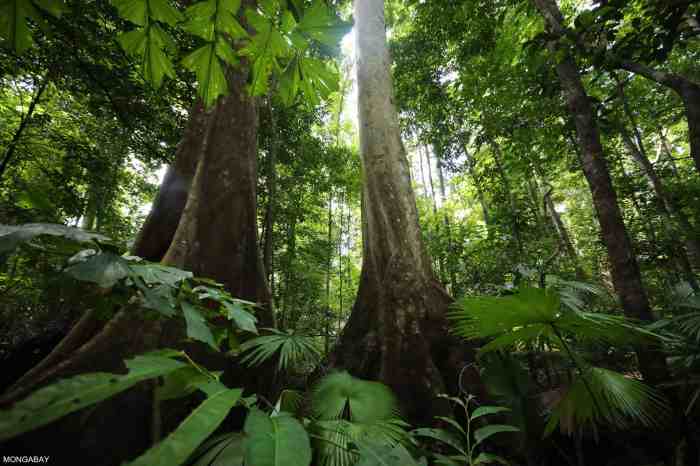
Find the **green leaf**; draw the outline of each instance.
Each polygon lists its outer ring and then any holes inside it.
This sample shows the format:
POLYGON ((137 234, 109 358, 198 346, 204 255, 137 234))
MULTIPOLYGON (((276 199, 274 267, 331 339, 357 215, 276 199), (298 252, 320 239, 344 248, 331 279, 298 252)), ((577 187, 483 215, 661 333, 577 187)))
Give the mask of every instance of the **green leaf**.
POLYGON ((164 77, 167 76, 173 78, 175 74, 172 63, 165 53, 162 48, 162 36, 156 26, 151 26, 146 45, 146 52, 143 57, 143 73, 145 78, 154 88, 158 89, 161 85, 164 77))
POLYGON ((256 326, 257 318, 253 315, 245 310, 241 304, 235 301, 231 302, 227 301, 221 301, 227 311, 227 316, 229 320, 233 320, 241 330, 257 334, 258 330, 256 326))
POLYGON ((144 54, 147 40, 146 30, 143 28, 139 28, 120 34, 117 38, 117 40, 121 46, 128 55, 141 58, 144 54))
POLYGON ((245 464, 249 466, 308 466, 311 461, 312 454, 308 435, 301 423, 286 413, 271 418, 258 409, 252 408, 245 422, 244 430, 248 437, 245 464))
POLYGON ((172 6, 168 0, 146 0, 148 3, 151 19, 165 23, 171 26, 175 26, 177 23, 181 22, 184 18, 181 12, 172 6))
POLYGON ((123 375, 106 373, 93 373, 81 375, 62 380, 34 392, 25 399, 16 403, 0 417, 0 442, 47 424, 68 414, 106 399, 129 388, 142 381, 165 375, 186 366, 185 364, 167 357, 147 354, 138 356, 126 361, 129 372, 123 375))
POLYGON ((246 17, 257 33, 253 37, 251 41, 241 52, 253 61, 250 91, 252 95, 263 95, 267 93, 271 74, 279 68, 278 62, 279 58, 291 55, 292 51, 287 42, 269 20, 254 10, 249 8, 246 12, 246 17))
POLYGON ((316 41, 333 48, 337 47, 341 40, 350 30, 353 25, 341 21, 335 16, 323 0, 315 0, 310 9, 306 10, 297 27, 299 31, 316 41))
POLYGON ((474 466, 481 464, 489 464, 498 463, 507 465, 511 464, 507 460, 497 455, 483 452, 478 455, 475 459, 473 463, 474 466))
POLYGON ((58 237, 64 238, 68 241, 78 243, 92 243, 97 240, 110 243, 111 239, 103 235, 86 231, 81 229, 57 224, 41 223, 30 223, 32 224, 12 225, 8 225, 0 224, 0 254, 6 254, 13 251, 22 244, 28 242, 37 237, 45 236, 58 237))
POLYGON ((475 444, 479 444, 495 434, 507 432, 519 432, 520 429, 514 426, 501 424, 491 424, 478 429, 474 432, 475 444))
POLYGON ((301 86, 306 97, 315 105, 322 99, 326 98, 333 92, 338 90, 339 86, 339 74, 335 68, 330 64, 314 58, 302 57, 299 61, 299 70, 302 81, 301 86))
POLYGON ((183 59, 183 65, 195 73, 198 81, 198 93, 207 107, 212 105, 220 96, 229 94, 228 84, 222 67, 216 55, 215 44, 207 44, 196 50, 183 59))
POLYGON ((216 31, 221 34, 228 34, 231 39, 240 39, 248 37, 248 33, 240 24, 236 19, 235 12, 220 11, 216 18, 215 25, 216 31))
POLYGON ((167 317, 171 317, 175 315, 176 300, 172 292, 172 288, 166 285, 162 285, 152 289, 142 285, 139 279, 134 281, 143 294, 143 298, 142 303, 145 308, 154 310, 162 314, 167 317))
POLYGON ((147 9, 147 2, 144 0, 112 0, 112 4, 117 10, 121 17, 131 22, 140 26, 145 26, 148 20, 147 9))
POLYGON ((195 306, 187 302, 182 302, 181 307, 186 321, 187 333, 187 337, 209 344, 213 349, 218 350, 210 329, 206 321, 195 306))
POLYGON ((195 461, 191 466, 243 466, 245 456, 246 442, 246 436, 241 433, 235 432, 221 435, 210 440, 201 445, 193 455, 195 461))
POLYGON ((219 38, 216 42, 215 49, 216 55, 222 60, 230 65, 235 66, 239 63, 238 57, 233 49, 229 44, 227 40, 223 38, 219 38))
POLYGON ((185 280, 192 278, 193 276, 192 272, 187 271, 177 268, 154 263, 147 263, 149 264, 132 265, 131 270, 133 274, 141 278, 146 284, 151 285, 165 284, 173 286, 185 280))
POLYGON ((92 256, 86 260, 66 269, 66 273, 79 281, 83 281, 95 283, 102 288, 109 288, 115 285, 119 281, 129 275, 130 271, 128 262, 121 257, 111 253, 99 253, 92 256))
POLYGON ((285 106, 290 106, 293 104, 299 90, 300 76, 298 61, 296 57, 287 67, 280 79, 278 93, 282 101, 285 106))
POLYGON ((33 44, 32 35, 27 22, 27 18, 39 18, 39 13, 29 0, 6 0, 0 4, 0 35, 8 44, 12 48, 19 54, 23 53, 27 49, 33 44))
POLYGON ((312 408, 316 418, 329 420, 341 418, 346 409, 349 413, 349 420, 368 423, 379 420, 387 420, 395 417, 398 412, 398 403, 392 391, 385 385, 378 382, 368 381, 353 377, 346 371, 330 373, 318 382, 312 391, 312 408))
POLYGON ((187 366, 167 374, 164 378, 164 383, 156 388, 156 395, 159 400, 166 400, 179 398, 188 395, 198 389, 212 380, 209 376, 196 368, 191 366, 187 366))
POLYGON ((127 464, 127 466, 177 466, 183 464, 202 442, 213 433, 239 399, 242 393, 241 389, 233 389, 220 392, 204 401, 181 423, 175 431, 170 434, 162 441, 135 460, 127 464))

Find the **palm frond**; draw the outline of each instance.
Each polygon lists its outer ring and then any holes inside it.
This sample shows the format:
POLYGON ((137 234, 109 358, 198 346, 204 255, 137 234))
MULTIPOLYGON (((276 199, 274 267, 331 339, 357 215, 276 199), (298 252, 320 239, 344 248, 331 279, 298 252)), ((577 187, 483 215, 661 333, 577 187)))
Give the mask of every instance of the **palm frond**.
POLYGON ((503 297, 464 297, 455 306, 455 310, 449 313, 448 317, 454 322, 453 329, 456 333, 467 339, 478 339, 496 336, 520 327, 536 324, 547 324, 555 321, 559 312, 560 304, 559 296, 554 292, 537 288, 521 288, 517 294, 503 297))
POLYGON ((603 424, 623 430, 637 423, 649 427, 656 427, 662 425, 668 419, 669 407, 667 400, 657 391, 638 380, 626 377, 619 373, 598 367, 589 367, 577 379, 554 409, 544 433, 550 434, 558 424, 562 432, 570 435, 579 429, 597 431, 597 426, 603 424))
POLYGON ((606 289, 598 285, 586 282, 570 280, 565 280, 554 275, 547 275, 547 286, 555 290, 560 296, 562 304, 572 310, 577 311, 583 310, 586 304, 586 297, 595 296, 604 299, 609 299, 610 296, 606 289))
POLYGON ((359 459, 356 447, 358 443, 369 441, 391 446, 399 444, 405 444, 409 442, 409 436, 406 430, 409 425, 398 419, 376 420, 369 422, 360 422, 343 419, 336 419, 315 422, 315 433, 314 437, 317 441, 317 451, 319 458, 319 464, 326 466, 348 466, 353 464, 359 459))
POLYGON ((692 312, 690 313, 681 315, 673 318, 673 322, 678 326, 678 328, 683 335, 700 343, 700 312, 692 312))
POLYGON ((321 355, 320 349, 313 338, 308 336, 289 333, 270 328, 265 328, 270 334, 254 338, 243 343, 240 348, 243 353, 242 361, 250 366, 256 366, 261 364, 277 355, 278 357, 278 366, 280 370, 285 369, 291 365, 309 361, 315 362, 319 360, 321 355))

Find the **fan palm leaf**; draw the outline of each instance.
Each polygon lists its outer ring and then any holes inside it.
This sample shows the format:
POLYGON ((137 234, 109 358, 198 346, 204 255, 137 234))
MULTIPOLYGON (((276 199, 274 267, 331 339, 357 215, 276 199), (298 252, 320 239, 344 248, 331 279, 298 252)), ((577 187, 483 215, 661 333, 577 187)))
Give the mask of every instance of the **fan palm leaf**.
POLYGON ((265 328, 270 334, 254 338, 243 343, 240 347, 243 354, 242 361, 250 366, 257 366, 276 356, 278 357, 278 367, 280 370, 285 369, 291 365, 309 361, 315 362, 320 359, 321 352, 315 340, 311 337, 286 332, 271 328, 265 328))

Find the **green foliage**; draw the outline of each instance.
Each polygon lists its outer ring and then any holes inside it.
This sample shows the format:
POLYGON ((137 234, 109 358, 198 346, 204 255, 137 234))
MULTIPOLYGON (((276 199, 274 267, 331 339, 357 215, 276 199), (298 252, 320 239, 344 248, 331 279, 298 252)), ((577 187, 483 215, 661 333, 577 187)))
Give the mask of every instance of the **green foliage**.
POLYGON ((260 336, 247 341, 240 345, 240 351, 244 353, 242 361, 250 366, 257 366, 274 357, 278 356, 278 369, 282 370, 294 365, 304 362, 317 362, 320 358, 320 351, 315 340, 310 337, 286 332, 270 328, 264 328, 270 335, 260 336))
POLYGON ((244 429, 247 436, 245 464, 252 466, 274 466, 283 464, 293 466, 307 466, 311 461, 311 449, 308 435, 300 422, 284 412, 272 417, 268 416, 260 410, 252 409, 248 415, 244 429))
POLYGON ((46 13, 57 17, 61 15, 64 5, 62 0, 49 1, 45 0, 3 0, 0 4, 0 36, 3 40, 3 45, 13 49, 18 53, 22 53, 33 45, 33 41, 31 31, 28 24, 28 19, 39 24, 43 24, 42 13, 46 13))
POLYGON ((464 427, 455 420, 451 418, 440 417, 441 420, 449 425, 449 429, 421 428, 411 431, 412 435, 422 438, 426 438, 447 446, 451 449, 453 454, 449 455, 435 453, 436 464, 450 466, 463 464, 471 466, 494 463, 511 464, 506 460, 498 456, 483 451, 483 442, 496 434, 518 432, 519 428, 506 424, 489 424, 476 428, 477 420, 483 417, 511 411, 507 408, 496 406, 479 406, 473 410, 471 405, 475 398, 469 395, 464 401, 460 398, 443 396, 461 408, 464 412, 466 419, 464 427))
POLYGON ((578 369, 577 378, 554 408, 545 433, 550 433, 559 424, 563 432, 571 434, 577 430, 596 429, 599 423, 625 429, 631 421, 650 426, 662 425, 669 409, 667 400, 658 392, 639 381, 628 378, 616 372, 592 366, 579 354, 572 351, 571 346, 577 342, 622 345, 633 343, 653 344, 657 335, 617 316, 586 312, 562 307, 558 293, 552 290, 525 288, 513 295, 504 297, 485 297, 463 298, 458 305, 459 309, 451 314, 456 332, 466 338, 494 338, 479 351, 483 353, 521 347, 539 347, 543 345, 551 349, 556 347, 568 357, 572 365, 578 369))
POLYGON ((164 439, 132 462, 126 463, 130 466, 175 466, 183 464, 188 458, 205 439, 210 436, 227 415, 229 411, 238 401, 242 393, 241 389, 228 389, 224 389, 212 394, 193 411, 176 429, 164 439))
POLYGON ((176 352, 158 352, 151 354, 141 355, 126 361, 129 372, 123 375, 104 373, 85 374, 62 380, 36 391, 26 398, 14 404, 8 411, 4 411, 0 426, 0 440, 6 440, 49 423, 66 415, 109 398, 143 381, 166 375, 184 367, 186 364, 171 358, 180 354, 176 352))

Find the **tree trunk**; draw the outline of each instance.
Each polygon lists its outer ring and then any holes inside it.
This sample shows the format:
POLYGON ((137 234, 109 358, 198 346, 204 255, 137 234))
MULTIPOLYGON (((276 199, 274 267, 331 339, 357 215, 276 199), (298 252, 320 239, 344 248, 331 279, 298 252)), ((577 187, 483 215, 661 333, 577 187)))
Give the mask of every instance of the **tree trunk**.
MULTIPOLYGON (((580 147, 583 170, 591 190, 594 204, 601 229, 601 235, 608 252, 613 283, 619 297, 626 316, 646 322, 654 320, 639 269, 617 200, 617 195, 611 180, 602 146, 595 116, 577 68, 571 56, 559 48, 558 41, 551 41, 549 46, 553 56, 564 52, 562 57, 555 67, 570 111, 575 121, 578 143, 580 147)), ((662 354, 647 348, 637 348, 640 369, 646 381, 652 384, 657 384, 667 379, 667 368, 665 359, 662 354)), ((533 0, 536 6, 544 18, 549 30, 559 37, 563 34, 563 16, 554 0, 533 0)))
POLYGON ((274 236, 275 210, 277 182, 276 162, 277 158, 278 140, 276 116, 273 112, 272 99, 269 94, 267 107, 269 112, 271 136, 270 150, 268 156, 267 190, 268 194, 267 209, 265 215, 265 221, 263 251, 263 260, 264 268, 270 287, 271 294, 274 294, 273 256, 274 236))
POLYGON ((546 212, 550 217, 553 225, 559 237, 560 242, 572 262, 573 262, 577 277, 580 281, 586 278, 586 274, 581 266, 579 256, 576 250, 566 227, 559 213, 556 209, 555 205, 552 199, 552 190, 550 189, 544 194, 544 201, 546 208, 546 212))
MULTIPOLYGON (((682 237, 685 247, 677 252, 685 257, 681 258, 682 263, 693 263, 689 259, 700 260, 700 242, 697 238, 697 231, 685 214, 665 188, 663 182, 648 157, 644 142, 626 97, 623 84, 618 79, 618 94, 622 102, 624 111, 632 126, 636 142, 632 138, 623 126, 619 129, 624 143, 632 157, 642 169, 649 181, 662 207, 662 212, 672 224, 667 225, 671 229, 673 238, 682 237)), ((698 285, 691 271, 689 277, 686 272, 686 278, 696 290, 698 285)))
POLYGON ((163 180, 150 212, 138 234, 132 249, 132 253, 147 260, 157 262, 161 260, 169 248, 178 226, 203 148, 203 140, 210 115, 199 102, 191 109, 189 121, 183 137, 178 146, 174 163, 169 166, 163 180))
POLYGON ((477 179, 475 171, 475 163, 473 157, 469 152, 465 144, 462 142, 462 149, 467 159, 466 164, 468 172, 476 189, 478 199, 482 210, 482 214, 484 223, 487 227, 490 226, 490 219, 488 207, 483 191, 480 184, 477 179))
MULTIPOLYGON (((174 165, 170 168, 148 221, 140 235, 135 249, 146 257, 159 260, 165 239, 172 238, 164 254, 163 263, 180 267, 223 283, 234 296, 263 304, 263 310, 258 316, 260 326, 274 326, 274 317, 257 247, 256 208, 256 151, 257 115, 255 101, 244 92, 248 72, 244 65, 229 73, 230 94, 209 111, 199 108, 194 111, 174 165), (160 249, 151 247, 150 241, 157 242, 160 249)), ((181 346, 184 333, 182 320, 163 320, 146 319, 140 309, 123 309, 104 326, 87 314, 82 325, 77 325, 47 358, 51 363, 23 378, 2 397, 0 405, 10 404, 35 389, 59 378, 85 372, 121 370, 123 359, 158 347, 181 346)), ((48 451, 55 451, 59 462, 69 454, 73 463, 115 465, 140 453, 149 445, 149 432, 151 396, 149 387, 139 387, 105 403, 17 439, 17 444, 30 451, 39 439, 48 451)), ((214 370, 237 371, 223 355, 201 350, 201 344, 186 345, 193 356, 214 370)), ((245 385, 260 392, 272 385, 268 379, 253 385, 244 371, 237 375, 224 373, 224 382, 245 385)), ((164 414, 163 424, 171 428, 186 414, 187 406, 181 403, 173 407, 172 413, 164 414)))
POLYGON ((414 422, 429 423, 436 412, 446 412, 446 406, 435 396, 441 392, 455 391, 459 372, 464 362, 460 344, 449 336, 445 313, 452 300, 436 280, 421 235, 415 199, 410 183, 405 150, 401 140, 397 114, 392 101, 392 83, 389 69, 390 61, 385 33, 384 2, 376 0, 355 0, 361 158, 363 171, 363 261, 360 288, 351 316, 338 343, 329 357, 330 366, 346 368, 355 375, 379 380, 392 387, 402 402, 406 418, 414 422))
POLYGON ((677 74, 656 70, 636 62, 625 61, 619 66, 623 69, 651 80, 671 89, 680 97, 684 105, 689 131, 689 142, 691 155, 697 172, 700 174, 700 84, 696 83, 685 77, 677 74))
MULTIPOLYGON (((450 290, 453 295, 457 295, 457 282, 456 273, 453 261, 456 260, 452 235, 452 231, 450 219, 447 210, 443 210, 443 221, 445 228, 445 232, 448 243, 448 256, 446 259, 444 268, 446 269, 450 277, 450 290)), ((443 166, 442 161, 442 157, 437 155, 437 151, 435 151, 441 201, 442 208, 444 208, 447 201, 447 197, 443 166)))

